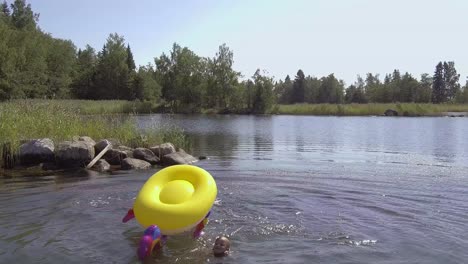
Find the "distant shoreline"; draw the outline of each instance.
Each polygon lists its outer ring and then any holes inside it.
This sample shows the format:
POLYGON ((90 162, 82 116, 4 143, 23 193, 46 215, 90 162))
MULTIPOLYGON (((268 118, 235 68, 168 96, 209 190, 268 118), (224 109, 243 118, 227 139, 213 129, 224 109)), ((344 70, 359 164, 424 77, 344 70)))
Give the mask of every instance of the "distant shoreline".
MULTIPOLYGON (((441 116, 468 116, 468 104, 455 104, 447 103, 443 104, 421 103, 386 103, 346 104, 312 104, 304 103, 302 104, 276 104, 270 109, 266 111, 265 115, 300 115, 323 116, 384 116, 387 110, 393 110, 400 116, 406 116, 417 117, 430 116, 434 117, 441 116)), ((5 102, 0 102, 0 107, 8 105, 12 107, 20 105, 49 105, 53 107, 63 107, 77 114, 84 115, 131 114, 129 115, 142 114, 221 114, 253 115, 257 114, 244 109, 233 110, 228 108, 213 108, 207 109, 196 107, 172 107, 151 101, 100 100, 66 100, 58 99, 54 100, 32 99, 23 99, 19 100, 12 100, 5 102)))

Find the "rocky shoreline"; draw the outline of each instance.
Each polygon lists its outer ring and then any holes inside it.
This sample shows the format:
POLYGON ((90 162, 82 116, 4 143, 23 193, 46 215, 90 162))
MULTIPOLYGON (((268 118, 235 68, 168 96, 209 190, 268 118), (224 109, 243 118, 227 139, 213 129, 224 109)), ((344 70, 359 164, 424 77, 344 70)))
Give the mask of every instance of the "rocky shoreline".
POLYGON ((44 170, 52 170, 76 168, 86 168, 101 172, 119 170, 128 170, 149 169, 156 165, 161 166, 169 166, 179 164, 190 164, 200 160, 187 153, 182 149, 178 149, 170 142, 146 148, 141 147, 133 148, 120 144, 117 140, 109 139, 104 139, 96 142, 91 138, 87 136, 75 137, 70 141, 65 141, 55 145, 51 139, 47 138, 29 140, 22 143, 17 156, 3 157, 10 160, 10 166, 5 166, 6 169, 14 169, 19 166, 24 167, 29 167, 38 166, 44 170))

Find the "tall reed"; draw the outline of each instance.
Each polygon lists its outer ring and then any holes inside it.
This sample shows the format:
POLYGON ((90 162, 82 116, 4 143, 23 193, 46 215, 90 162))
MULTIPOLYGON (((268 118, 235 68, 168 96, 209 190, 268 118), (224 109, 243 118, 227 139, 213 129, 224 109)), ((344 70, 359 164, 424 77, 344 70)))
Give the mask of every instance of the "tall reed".
MULTIPOLYGON (((8 102, 0 103, 0 146, 8 145, 9 152, 13 154, 17 153, 20 145, 23 140, 42 138, 50 138, 56 143, 66 140, 72 140, 74 136, 89 136, 96 140, 107 138, 117 139, 123 144, 134 147, 139 146, 149 146, 172 141, 176 146, 185 147, 189 145, 184 130, 174 126, 160 126, 156 125, 149 129, 143 131, 139 129, 134 115, 83 115, 82 109, 91 106, 97 106, 93 102, 86 106, 86 104, 81 105, 74 101, 28 100, 16 100, 8 102)), ((109 113, 110 109, 114 109, 110 102, 105 103, 101 102, 105 113, 109 113)), ((0 151, 0 166, 4 166, 5 155, 6 151, 0 151)), ((118 102, 117 105, 125 105, 118 102)))

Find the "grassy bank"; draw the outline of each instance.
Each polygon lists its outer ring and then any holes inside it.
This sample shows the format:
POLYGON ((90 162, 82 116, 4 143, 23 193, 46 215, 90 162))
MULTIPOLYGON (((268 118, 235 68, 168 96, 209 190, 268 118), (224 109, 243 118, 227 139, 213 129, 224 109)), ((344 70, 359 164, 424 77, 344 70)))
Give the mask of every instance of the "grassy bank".
MULTIPOLYGON (((159 105, 155 103, 149 102, 130 101, 120 100, 102 100, 98 101, 92 100, 43 100, 34 99, 26 101, 34 105, 42 105, 46 103, 51 107, 65 107, 70 110, 86 115, 101 114, 127 114, 138 113, 142 114, 147 113, 152 113, 156 112, 159 105)), ((21 100, 10 101, 13 103, 21 102, 21 100)))
MULTIPOLYGON (((75 136, 89 136, 96 140, 107 138, 117 139, 123 144, 133 147, 154 145, 165 142, 171 142, 180 147, 188 148, 188 141, 183 130, 170 126, 156 126, 143 132, 138 130, 133 114, 124 117, 117 115, 82 115, 82 113, 91 114, 119 112, 120 107, 126 107, 127 102, 121 101, 102 101, 98 102, 88 101, 57 101, 35 100, 17 100, 0 104, 0 147, 5 143, 9 143, 13 152, 17 151, 22 140, 49 137, 56 143, 66 140, 71 140, 75 136)), ((3 160, 2 154, 0 150, 0 164, 3 160)))
POLYGON ((344 104, 340 105, 332 104, 306 104, 284 105, 279 105, 273 110, 273 114, 305 115, 326 115, 349 116, 357 116, 382 115, 388 109, 392 109, 398 111, 399 115, 408 116, 435 116, 443 114, 445 112, 468 112, 468 104, 426 104, 404 103, 399 104, 344 104))

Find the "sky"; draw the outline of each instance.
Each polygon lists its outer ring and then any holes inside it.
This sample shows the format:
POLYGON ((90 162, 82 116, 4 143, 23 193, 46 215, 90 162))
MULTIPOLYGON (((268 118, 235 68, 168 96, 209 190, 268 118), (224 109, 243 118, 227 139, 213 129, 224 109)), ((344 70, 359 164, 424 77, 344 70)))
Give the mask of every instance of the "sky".
POLYGON ((463 86, 468 75, 468 18, 468 0, 281 0, 175 0, 171 1, 147 0, 130 1, 118 0, 26 0, 31 4, 33 11, 40 14, 39 25, 45 32, 51 33, 53 37, 72 40, 78 48, 84 48, 87 43, 99 52, 111 32, 121 34, 130 45, 137 65, 154 64, 154 58, 169 52, 174 42, 187 47, 202 57, 214 57, 220 45, 224 43, 234 52, 234 69, 241 72, 245 79, 251 77, 258 68, 278 80, 290 75, 292 79, 300 68, 307 75, 321 77, 334 73, 336 77, 345 81, 346 85, 354 83, 358 74, 362 76, 369 72, 380 75, 381 79, 395 69, 410 73, 418 79, 422 73, 432 74, 438 61, 455 61, 456 68, 461 75, 460 81, 463 86))

